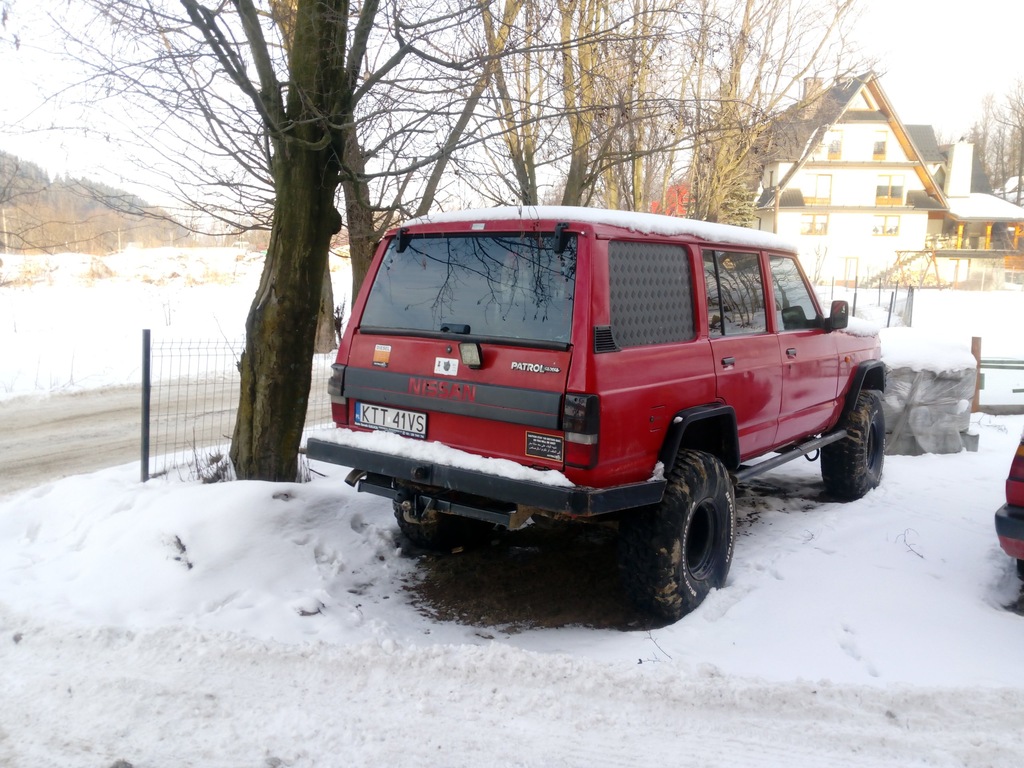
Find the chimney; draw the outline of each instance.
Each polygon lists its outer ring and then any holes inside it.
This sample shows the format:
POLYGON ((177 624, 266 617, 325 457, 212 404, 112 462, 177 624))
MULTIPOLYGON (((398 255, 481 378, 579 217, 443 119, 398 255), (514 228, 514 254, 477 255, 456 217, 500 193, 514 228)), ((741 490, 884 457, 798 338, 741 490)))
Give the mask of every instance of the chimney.
POLYGON ((944 191, 948 197, 966 197, 970 195, 973 166, 973 144, 966 142, 958 142, 950 147, 947 163, 947 171, 944 191))
POLYGON ((821 78, 815 77, 810 77, 803 80, 803 90, 801 100, 805 102, 812 100, 817 97, 821 93, 823 86, 823 82, 821 78))

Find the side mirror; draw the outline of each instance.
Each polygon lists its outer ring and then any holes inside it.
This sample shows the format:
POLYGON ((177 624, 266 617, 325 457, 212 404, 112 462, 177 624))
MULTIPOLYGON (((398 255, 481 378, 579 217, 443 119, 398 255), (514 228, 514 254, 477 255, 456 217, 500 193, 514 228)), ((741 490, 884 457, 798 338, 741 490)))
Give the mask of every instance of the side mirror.
POLYGON ((832 331, 844 329, 848 326, 849 316, 849 305, 847 301, 843 300, 836 300, 831 303, 830 315, 827 319, 826 324, 827 331, 832 331))

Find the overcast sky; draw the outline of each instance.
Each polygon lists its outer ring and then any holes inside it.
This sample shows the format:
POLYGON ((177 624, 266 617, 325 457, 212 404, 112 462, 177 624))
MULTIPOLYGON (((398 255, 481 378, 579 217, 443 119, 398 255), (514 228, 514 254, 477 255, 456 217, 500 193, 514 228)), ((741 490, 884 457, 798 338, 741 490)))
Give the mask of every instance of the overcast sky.
MULTIPOLYGON (((942 139, 958 139, 980 118, 982 100, 987 93, 1004 95, 1017 79, 1024 79, 1024 56, 1015 37, 1024 26, 1024 2, 1020 0, 971 0, 962 2, 924 3, 919 0, 861 0, 863 11, 856 35, 866 55, 876 58, 883 87, 904 124, 933 124, 942 139)), ((7 44, 0 45, 0 69, 4 84, 4 99, 0 100, 0 148, 43 166, 52 174, 63 173, 96 177, 98 168, 117 168, 119 156, 117 144, 78 130, 61 135, 50 133, 17 134, 25 121, 75 125, 75 111, 66 105, 63 109, 36 108, 42 92, 51 92, 74 78, 74 73, 56 66, 54 56, 39 54, 38 48, 56 48, 56 42, 42 37, 31 15, 54 0, 18 0, 7 32, 20 31, 23 44, 17 53, 7 44)), ((118 184, 120 173, 101 180, 118 184)), ((138 171, 127 167, 122 175, 128 176, 138 171)))
POLYGON ((1024 24, 1024 3, 1019 0, 950 0, 944 3, 927 3, 920 0, 861 0, 864 11, 857 30, 866 52, 878 59, 877 71, 900 120, 906 124, 932 124, 943 139, 957 139, 981 117, 983 97, 990 92, 998 97, 1008 91, 1017 79, 1024 79, 1024 54, 1019 41, 1024 24))

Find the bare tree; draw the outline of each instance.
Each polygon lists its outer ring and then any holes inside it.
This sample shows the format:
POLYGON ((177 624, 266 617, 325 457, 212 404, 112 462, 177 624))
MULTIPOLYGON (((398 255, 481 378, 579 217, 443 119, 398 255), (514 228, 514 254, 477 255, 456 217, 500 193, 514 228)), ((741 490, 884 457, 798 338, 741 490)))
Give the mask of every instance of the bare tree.
POLYGON ((242 395, 230 454, 240 478, 294 480, 310 382, 310 364, 330 242, 344 224, 347 231, 356 287, 366 273, 375 241, 396 218, 426 208, 470 119, 475 91, 482 90, 479 55, 458 28, 475 20, 477 8, 457 3, 324 0, 230 0, 205 6, 200 0, 87 0, 97 15, 87 23, 64 24, 75 57, 94 66, 88 77, 92 101, 111 115, 116 108, 142 129, 132 131, 130 147, 182 202, 226 223, 270 222, 270 239, 262 277, 246 322, 246 346, 240 362, 242 395), (335 206, 339 189, 344 199, 344 217, 335 206))
POLYGON ((786 106, 802 108, 821 95, 822 89, 804 85, 834 80, 850 72, 850 47, 845 36, 857 13, 856 0, 701 0, 700 34, 695 37, 701 47, 690 54, 699 62, 693 74, 693 117, 695 142, 690 173, 692 217, 745 225, 751 218, 753 189, 759 168, 756 153, 764 148, 762 143, 786 106))
POLYGON ((1018 79, 1005 94, 987 94, 982 103, 982 114, 979 120, 973 124, 966 138, 973 143, 976 157, 980 157, 989 180, 996 188, 1002 188, 1017 179, 1016 189, 1010 201, 1020 206, 1024 200, 1024 186, 1020 181, 1024 173, 1024 80, 1018 79))
POLYGON ((1016 184, 1015 203, 1020 206, 1024 200, 1024 145, 1024 80, 1018 79, 1015 83, 1010 93, 1006 95, 1005 107, 998 120, 1001 126, 1005 128, 1009 134, 1006 151, 1004 156, 1007 168, 1011 170, 1008 176, 1016 178, 1016 184))
POLYGON ((481 176, 492 182, 484 192, 493 199, 531 204, 552 200, 569 205, 600 203, 613 208, 644 208, 649 191, 651 170, 663 153, 682 144, 687 137, 677 129, 681 111, 677 91, 677 61, 673 53, 687 33, 683 1, 677 0, 635 0, 625 3, 609 3, 605 0, 517 0, 516 7, 509 3, 499 24, 488 19, 489 52, 496 55, 502 42, 506 44, 499 67, 489 85, 487 104, 498 118, 502 142, 485 147, 499 173, 481 176), (491 26, 505 30, 505 41, 490 31, 491 26))
POLYGON ((999 109, 995 96, 989 93, 982 100, 982 111, 980 117, 972 126, 966 138, 973 144, 975 157, 980 159, 987 175, 992 182, 999 183, 1010 175, 1006 164, 1007 128, 998 122, 999 109))
MULTIPOLYGON (((519 9, 501 19, 510 45, 489 88, 488 103, 501 120, 503 144, 488 146, 490 160, 498 169, 485 193, 499 201, 504 193, 527 205, 542 202, 544 184, 558 189, 557 201, 572 205, 598 203, 611 208, 649 210, 656 202, 664 211, 668 195, 677 195, 684 179, 692 186, 691 216, 742 223, 750 214, 759 153, 771 128, 787 106, 806 104, 800 91, 805 81, 839 77, 852 68, 842 62, 851 53, 843 35, 854 19, 855 0, 832 0, 824 5, 814 0, 631 0, 619 4, 600 0, 518 0, 519 9)), ((496 33, 488 36, 490 53, 497 54, 496 33)))

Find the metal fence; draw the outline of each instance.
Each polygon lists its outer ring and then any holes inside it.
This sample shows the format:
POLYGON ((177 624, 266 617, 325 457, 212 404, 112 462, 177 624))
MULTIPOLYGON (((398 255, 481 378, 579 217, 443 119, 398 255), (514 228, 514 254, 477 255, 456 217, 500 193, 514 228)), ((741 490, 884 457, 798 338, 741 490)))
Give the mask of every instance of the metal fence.
MULTIPOLYGON (((229 445, 234 428, 240 387, 238 363, 244 346, 244 340, 205 340, 153 339, 148 328, 143 333, 143 358, 141 464, 142 481, 173 470, 192 476, 229 445)), ((330 424, 331 417, 327 383, 335 354, 314 356, 306 428, 310 429, 330 424)))

